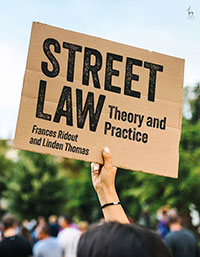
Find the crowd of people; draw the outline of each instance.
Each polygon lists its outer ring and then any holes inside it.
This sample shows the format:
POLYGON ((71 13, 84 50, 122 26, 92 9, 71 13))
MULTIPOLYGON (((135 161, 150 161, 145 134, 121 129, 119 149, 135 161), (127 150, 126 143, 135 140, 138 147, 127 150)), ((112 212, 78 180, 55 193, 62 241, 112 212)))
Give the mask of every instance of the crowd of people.
POLYGON ((47 223, 44 217, 40 216, 37 221, 35 220, 28 221, 26 220, 19 224, 16 220, 13 215, 9 214, 5 214, 2 219, 2 223, 0 229, 0 256, 3 257, 17 256, 22 257, 34 256, 35 257, 60 257, 67 256, 76 257, 77 246, 81 234, 87 231, 88 225, 88 221, 81 221, 77 226, 73 221, 71 217, 67 215, 60 216, 58 220, 55 215, 50 216, 47 223))
POLYGON ((181 218, 176 209, 166 208, 159 210, 157 215, 159 222, 157 232, 142 227, 135 224, 131 224, 124 211, 116 191, 115 186, 116 169, 112 164, 112 159, 111 154, 108 148, 104 148, 102 154, 104 162, 103 166, 96 163, 92 163, 91 168, 92 181, 100 202, 104 217, 104 220, 95 225, 91 225, 88 229, 88 224, 85 220, 78 225, 74 223, 71 217, 66 215, 62 216, 57 220, 57 217, 53 215, 49 217, 48 222, 43 217, 39 217, 37 223, 34 221, 24 221, 20 227, 13 216, 9 214, 5 215, 2 220, 0 244, 0 257, 28 257, 32 256, 37 257, 161 257, 199 257, 199 250, 196 238, 192 232, 182 226, 181 218))

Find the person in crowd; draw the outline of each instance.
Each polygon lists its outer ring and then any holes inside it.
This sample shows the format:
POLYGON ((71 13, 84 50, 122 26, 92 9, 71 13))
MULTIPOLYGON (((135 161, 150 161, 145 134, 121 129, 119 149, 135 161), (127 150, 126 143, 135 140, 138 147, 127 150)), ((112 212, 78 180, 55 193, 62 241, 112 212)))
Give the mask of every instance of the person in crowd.
POLYGON ((32 248, 29 242, 24 238, 18 235, 17 236, 16 227, 16 222, 13 216, 9 214, 8 214, 3 217, 3 238, 1 242, 0 243, 0 256, 5 257, 27 257, 32 256, 32 248))
POLYGON ((79 226, 81 233, 85 233, 87 230, 89 226, 88 222, 86 221, 80 221, 79 226))
POLYGON ((170 207, 168 206, 164 206, 158 210, 157 213, 157 218, 159 222, 158 227, 158 232, 162 238, 163 240, 169 232, 169 228, 167 216, 167 211, 169 211, 170 207))
POLYGON ((159 235, 141 227, 133 224, 123 224, 116 222, 107 222, 102 225, 98 225, 94 227, 89 228, 88 231, 81 236, 78 246, 77 257, 140 257, 171 257, 171 253, 167 247, 163 242, 159 235))
POLYGON ((198 257, 199 255, 199 250, 197 242, 195 237, 193 233, 189 230, 183 227, 181 223, 181 218, 178 213, 177 209, 172 209, 167 212, 167 216, 169 224, 170 232, 165 238, 165 241, 168 246, 171 250, 174 257, 198 257))
POLYGON ((46 223, 44 216, 43 218, 43 216, 39 216, 38 219, 38 221, 32 233, 33 243, 36 243, 38 240, 38 235, 41 227, 42 227, 47 224, 46 223))
POLYGON ((75 227, 70 226, 72 223, 72 219, 71 217, 66 215, 59 219, 59 224, 61 227, 62 231, 60 231, 57 238, 64 251, 64 253, 65 257, 76 257, 76 255, 77 247, 80 236, 80 230, 79 230, 75 227))
POLYGON ((33 249, 33 253, 34 257, 61 257, 63 256, 63 252, 62 248, 58 242, 58 240, 50 235, 50 231, 48 225, 44 224, 46 225, 41 226, 38 232, 38 239, 39 241, 34 245, 33 249))
POLYGON ((54 237, 57 237, 59 230, 59 226, 58 224, 56 215, 51 215, 48 220, 49 221, 49 225, 50 235, 54 237))
POLYGON ((78 246, 77 257, 144 257, 171 257, 171 254, 168 248, 162 240, 157 234, 133 224, 130 224, 117 195, 115 187, 116 168, 112 164, 112 158, 109 150, 107 147, 103 149, 103 159, 104 163, 103 166, 92 162, 92 179, 94 187, 97 193, 104 216, 106 222, 101 225, 94 226, 88 229, 88 231, 81 236, 78 246))
POLYGON ((30 232, 22 223, 20 230, 20 235, 28 240, 31 245, 33 245, 33 240, 30 232))
POLYGON ((69 227, 75 228, 79 230, 79 228, 76 223, 73 222, 73 218, 69 215, 61 215, 60 217, 59 215, 58 222, 59 228, 59 232, 61 232, 63 230, 62 225, 64 219, 67 219, 69 224, 69 227))

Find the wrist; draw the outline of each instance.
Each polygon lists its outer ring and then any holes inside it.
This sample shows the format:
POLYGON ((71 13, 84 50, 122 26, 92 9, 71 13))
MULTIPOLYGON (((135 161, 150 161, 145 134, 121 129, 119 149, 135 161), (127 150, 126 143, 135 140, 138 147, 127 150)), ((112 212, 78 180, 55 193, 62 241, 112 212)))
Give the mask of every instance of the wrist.
POLYGON ((116 194, 116 190, 114 185, 110 186, 101 186, 97 188, 96 187, 96 192, 98 196, 107 196, 111 195, 116 194))
POLYGON ((119 202, 113 202, 107 203, 101 206, 101 208, 102 210, 107 207, 115 205, 121 205, 121 202, 117 201, 119 202))
POLYGON ((97 193, 101 206, 107 203, 114 202, 118 202, 119 200, 119 198, 115 189, 115 187, 112 187, 108 188, 102 188, 97 190, 97 193))

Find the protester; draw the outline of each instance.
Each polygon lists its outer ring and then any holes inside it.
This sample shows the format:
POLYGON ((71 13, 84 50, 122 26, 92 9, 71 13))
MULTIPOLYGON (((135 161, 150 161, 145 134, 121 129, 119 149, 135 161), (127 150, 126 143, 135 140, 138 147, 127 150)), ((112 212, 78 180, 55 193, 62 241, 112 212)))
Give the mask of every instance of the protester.
POLYGON ((13 216, 9 214, 8 214, 3 217, 3 238, 1 242, 0 243, 0 256, 5 257, 25 257, 32 256, 32 249, 30 244, 26 239, 22 237, 17 235, 16 228, 16 222, 13 216))
POLYGON ((48 226, 46 225, 42 225, 44 226, 41 226, 38 232, 38 239, 39 241, 34 245, 33 250, 34 257, 61 257, 63 256, 63 252, 62 248, 58 242, 56 238, 50 236, 50 231, 48 226))
POLYGON ((59 215, 58 223, 59 227, 59 231, 60 233, 63 229, 62 225, 63 221, 66 222, 63 220, 67 220, 67 222, 69 225, 69 227, 75 228, 79 230, 79 228, 76 223, 73 222, 73 220, 72 216, 68 215, 61 215, 60 217, 59 215))
POLYGON ((20 235, 28 240, 31 246, 33 245, 33 240, 30 232, 22 223, 20 231, 20 235))
POLYGON ((158 235, 148 230, 142 228, 133 224, 129 224, 129 221, 122 207, 115 189, 115 184, 116 168, 112 166, 112 158, 109 150, 106 146, 103 151, 103 156, 104 164, 102 168, 99 164, 92 163, 92 179, 94 187, 97 193, 106 222, 104 224, 93 227, 83 234, 82 235, 78 245, 77 257, 143 257, 170 257, 171 254, 166 246, 158 235))
POLYGON ((181 219, 176 209, 172 209, 167 212, 167 215, 169 224, 170 232, 166 237, 165 239, 166 243, 172 251, 173 257, 198 257, 199 255, 199 251, 196 239, 193 233, 189 230, 183 227, 181 223, 181 219))
POLYGON ((49 225, 50 235, 54 237, 57 237, 59 230, 59 226, 57 221, 57 217, 55 215, 51 215, 48 220, 49 220, 49 225))
POLYGON ((90 228, 87 232, 82 235, 78 246, 77 257, 141 257, 171 257, 169 250, 158 235, 154 233, 149 230, 143 228, 132 224, 122 224, 115 222, 107 222, 102 225, 98 225, 90 228))
POLYGON ((158 210, 157 213, 157 218, 159 221, 158 228, 158 232, 162 238, 163 240, 169 232, 169 228, 167 216, 167 211, 169 211, 170 207, 168 206, 164 206, 158 210))
POLYGON ((41 228, 45 225, 46 225, 46 222, 44 217, 43 216, 39 216, 38 218, 38 222, 35 227, 32 233, 33 243, 36 243, 38 240, 38 235, 41 228))
POLYGON ((73 225, 73 227, 71 226, 72 222, 72 218, 66 215, 59 219, 59 224, 61 227, 62 231, 60 231, 57 238, 58 238, 58 241, 62 247, 64 251, 65 257, 76 257, 77 247, 81 232, 73 225))

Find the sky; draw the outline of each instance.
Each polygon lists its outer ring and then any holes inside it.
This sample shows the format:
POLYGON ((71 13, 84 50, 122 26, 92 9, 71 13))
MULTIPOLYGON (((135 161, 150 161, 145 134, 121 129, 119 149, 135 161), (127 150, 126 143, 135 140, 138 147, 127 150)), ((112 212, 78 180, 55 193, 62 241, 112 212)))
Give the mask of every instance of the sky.
POLYGON ((103 0, 99 1, 91 0, 80 1, 56 0, 20 0, 16 1, 12 0, 4 1, 1 0, 0 15, 0 84, 1 91, 0 96, 0 138, 13 138, 16 125, 21 93, 31 30, 32 22, 35 21, 99 37, 162 53, 178 57, 185 59, 185 68, 184 85, 194 86, 200 79, 200 35, 199 31, 200 27, 200 0, 170 0, 166 1, 154 0, 103 0), (194 15, 194 19, 188 19, 187 9, 190 5, 194 15))

